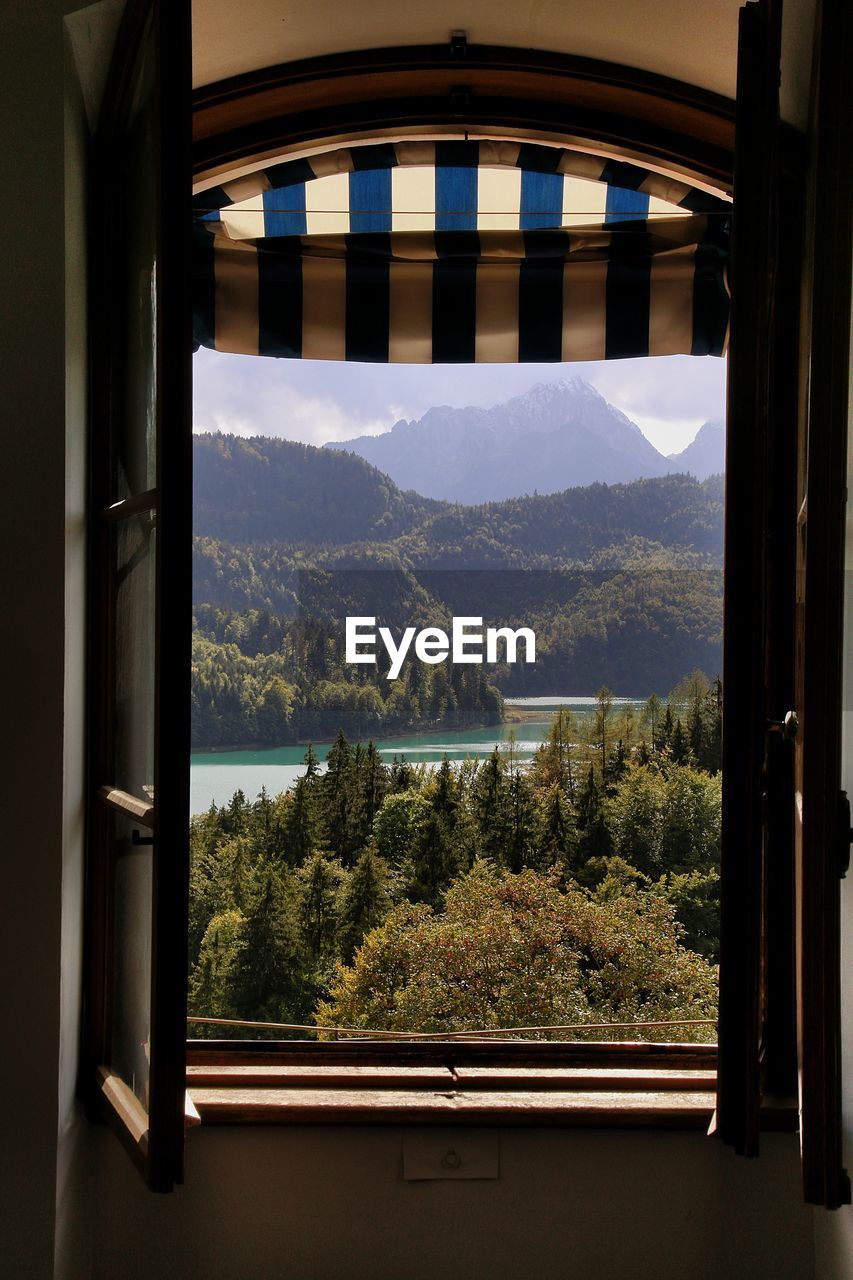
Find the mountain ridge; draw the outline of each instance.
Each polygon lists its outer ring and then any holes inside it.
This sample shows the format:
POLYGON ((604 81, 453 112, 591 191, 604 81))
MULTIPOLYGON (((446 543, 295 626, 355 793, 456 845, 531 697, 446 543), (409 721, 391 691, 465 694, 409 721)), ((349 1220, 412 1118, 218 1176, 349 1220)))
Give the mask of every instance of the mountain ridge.
POLYGON ((669 461, 676 464, 678 470, 688 472, 701 481, 712 475, 723 473, 725 468, 725 423, 719 419, 712 419, 703 424, 690 444, 679 453, 669 455, 669 461))
POLYGON ((404 490, 413 489, 425 497, 474 505, 535 493, 553 493, 598 482, 611 484, 666 475, 678 468, 648 441, 638 426, 583 379, 577 377, 537 384, 527 392, 490 408, 433 406, 418 420, 400 419, 387 433, 326 443, 326 451, 351 453, 374 465, 404 490))

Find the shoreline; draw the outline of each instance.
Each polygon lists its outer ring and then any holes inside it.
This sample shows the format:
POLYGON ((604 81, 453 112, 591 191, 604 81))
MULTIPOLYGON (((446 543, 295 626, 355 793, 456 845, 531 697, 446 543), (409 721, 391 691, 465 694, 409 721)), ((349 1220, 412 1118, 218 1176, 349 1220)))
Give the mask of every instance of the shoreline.
MULTIPOLYGON (((508 712, 501 721, 489 724, 478 722, 453 726, 452 731, 484 730, 524 724, 528 722, 551 718, 560 710, 569 709, 564 705, 550 705, 542 706, 520 705, 505 700, 508 712)), ((191 756, 206 756, 250 751, 257 752, 269 752, 278 750, 314 747, 323 748, 332 746, 335 739, 302 739, 274 744, 248 742, 191 747, 191 756)), ((439 733, 448 727, 441 722, 427 722, 422 726, 381 733, 382 742, 408 738, 422 734, 439 733)), ((366 738, 366 741, 380 741, 380 735, 366 738)), ((636 703, 640 700, 621 699, 618 701, 636 703)), ((360 738, 351 738, 351 742, 364 741, 360 738)), ((573 714, 584 714, 575 710, 573 714)), ((591 706, 583 710, 592 710, 591 706)))
MULTIPOLYGON (((251 751, 264 752, 290 748, 294 749, 302 747, 307 751, 309 745, 315 748, 330 747, 334 744, 335 738, 329 739, 308 739, 279 743, 274 745, 253 743, 232 744, 207 747, 191 747, 191 756, 223 754, 234 752, 251 751)), ((428 722, 426 726, 393 732, 383 733, 381 740, 386 741, 409 738, 416 735, 439 732, 446 727, 439 722, 428 722)), ((452 731, 484 730, 500 727, 513 721, 505 719, 495 724, 474 723, 454 726, 452 731)), ((378 737, 358 738, 347 739, 352 744, 364 741, 379 741, 378 737)))

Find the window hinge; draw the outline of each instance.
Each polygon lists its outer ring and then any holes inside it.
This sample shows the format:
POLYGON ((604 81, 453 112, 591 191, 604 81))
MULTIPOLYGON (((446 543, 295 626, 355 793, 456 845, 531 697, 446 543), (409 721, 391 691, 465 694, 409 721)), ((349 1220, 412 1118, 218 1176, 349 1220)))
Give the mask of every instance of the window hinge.
POLYGON ((850 847, 853 836, 853 829, 851 829, 851 807, 847 792, 842 790, 839 794, 838 823, 838 868, 839 878, 845 878, 850 865, 850 847))

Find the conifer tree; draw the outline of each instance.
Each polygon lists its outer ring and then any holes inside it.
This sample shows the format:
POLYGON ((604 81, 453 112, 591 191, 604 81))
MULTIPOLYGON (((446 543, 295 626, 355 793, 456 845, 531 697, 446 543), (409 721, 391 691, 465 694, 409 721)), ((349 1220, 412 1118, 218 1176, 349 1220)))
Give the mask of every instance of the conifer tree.
POLYGON ((671 749, 673 761, 678 764, 682 764, 686 762, 689 756, 689 743, 679 718, 676 722, 671 738, 671 749))
POLYGON ((592 858, 605 858, 612 853, 612 841, 606 820, 602 793, 596 778, 594 767, 590 764, 586 780, 579 794, 577 810, 578 842, 577 847, 577 861, 579 869, 592 858))
POLYGON ((297 962, 297 946, 286 883, 279 872, 265 859, 257 867, 247 899, 240 952, 234 967, 231 983, 232 1000, 241 1017, 274 1021, 295 1020, 303 1011, 297 996, 299 969, 297 962))
POLYGON ((560 787, 554 782, 539 800, 534 845, 534 861, 536 869, 543 871, 554 865, 567 866, 574 860, 576 833, 571 811, 560 787))
POLYGON ((387 887, 388 869, 376 852, 375 845, 370 844, 364 849, 348 875, 341 894, 338 931, 340 958, 346 964, 351 963, 354 954, 366 934, 381 923, 390 907, 390 898, 387 887))
POLYGON ((298 778, 294 786, 284 821, 284 844, 286 860, 293 866, 300 866, 321 846, 320 826, 316 808, 316 803, 307 773, 305 776, 298 778))
POLYGON ((310 857, 297 873, 299 888, 299 918, 302 937, 308 953, 315 962, 328 958, 334 953, 337 930, 337 917, 338 895, 344 872, 339 863, 324 852, 317 852, 310 857))

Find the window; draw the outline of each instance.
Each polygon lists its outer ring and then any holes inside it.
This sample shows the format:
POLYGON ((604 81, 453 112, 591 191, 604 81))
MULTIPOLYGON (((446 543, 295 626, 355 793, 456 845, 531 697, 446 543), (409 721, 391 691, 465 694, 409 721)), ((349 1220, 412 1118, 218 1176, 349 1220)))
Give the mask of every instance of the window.
MULTIPOLYGON (((394 118, 395 78, 402 64, 419 70, 406 102, 406 122, 433 126, 464 117, 471 125, 552 138, 565 133, 568 111, 577 131, 604 147, 636 149, 656 162, 698 174, 710 182, 724 180, 728 162, 725 139, 730 136, 731 119, 719 104, 676 85, 659 96, 649 78, 614 72, 635 109, 629 114, 610 111, 604 95, 596 96, 592 70, 574 61, 503 52, 497 62, 513 69, 504 76, 495 65, 495 51, 460 49, 458 42, 450 49, 446 65, 436 65, 435 51, 401 57, 398 51, 345 57, 331 68, 313 68, 315 82, 332 72, 324 86, 325 104, 312 121, 310 98, 300 99, 300 84, 306 83, 305 69, 285 69, 279 77, 270 76, 252 97, 255 125, 228 120, 228 109, 240 100, 248 85, 228 84, 197 102, 199 138, 195 159, 199 170, 225 170, 250 154, 278 151, 309 136, 332 138, 333 131, 367 133, 394 118), (689 124, 680 129, 670 105, 675 101, 689 124), (466 89, 459 91, 459 59, 464 59, 466 89), (370 96, 362 93, 364 69, 370 69, 370 96), (547 90, 535 77, 547 63, 547 90)), ((736 1103, 721 1085, 721 1121, 727 1139, 749 1146, 758 1096, 754 1065, 759 1053, 757 992, 759 988, 758 935, 762 881, 760 854, 753 841, 747 861, 751 904, 743 941, 756 950, 742 956, 745 965, 729 971, 747 977, 748 1002, 727 1021, 723 1080, 733 1068, 739 1079, 736 1103), (744 1069, 728 1067, 742 1050, 744 1069)), ((759 734, 755 719, 765 716, 754 690, 763 684, 763 673, 748 683, 751 697, 750 803, 754 814, 759 734)), ((776 134, 771 92, 759 115, 761 130, 751 152, 741 153, 745 163, 756 158, 768 137, 776 134)), ((175 509, 166 502, 166 471, 161 473, 156 541, 165 542, 167 513, 175 509)), ((169 1019, 169 1034, 160 1028, 150 1044, 153 1092, 155 1054, 163 1053, 175 1023, 169 1019)), ((752 235, 772 198, 772 185, 759 195, 752 235)), ((176 280, 180 263, 161 260, 159 279, 176 280)), ((168 787, 155 776, 154 805, 165 806, 168 787)), ((827 84, 832 85, 831 40, 824 41, 827 84)), ((766 31, 755 30, 757 50, 769 44, 766 31)), ((755 525, 748 530, 750 549, 755 547, 761 530, 755 525)), ((777 366, 768 385, 778 386, 784 372, 777 366)), ((157 836, 163 839, 165 809, 160 808, 157 836)), ((749 6, 748 10, 764 19, 765 5, 749 6)), ((771 82, 774 53, 771 40, 767 85, 771 82)), ((768 366, 764 351, 759 351, 759 374, 768 366)), ((116 786, 113 778, 99 776, 97 785, 116 786)), ((762 476, 767 463, 763 455, 754 459, 762 476)), ((103 878, 95 871, 94 888, 102 892, 103 878)), ((743 599, 752 616, 752 603, 745 591, 743 599)), ((766 255, 774 261, 775 245, 769 245, 766 255)), ((835 108, 831 98, 822 122, 835 108)), ((171 1105, 173 1128, 178 1109, 171 1105)), ((155 866, 161 860, 155 843, 155 866)), ((172 1079, 172 1104, 177 1096, 172 1079)))

